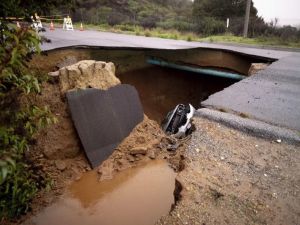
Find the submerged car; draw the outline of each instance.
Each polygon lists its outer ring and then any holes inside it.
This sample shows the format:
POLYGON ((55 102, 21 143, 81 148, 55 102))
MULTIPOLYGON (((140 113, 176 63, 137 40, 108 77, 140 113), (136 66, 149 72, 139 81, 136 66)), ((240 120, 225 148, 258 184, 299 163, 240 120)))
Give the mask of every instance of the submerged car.
POLYGON ((177 138, 181 138, 187 136, 191 131, 192 126, 192 122, 191 120, 195 112, 195 108, 190 104, 186 105, 182 104, 180 104, 175 107, 175 109, 169 112, 166 117, 162 123, 162 128, 166 134, 170 135, 174 135, 177 138))

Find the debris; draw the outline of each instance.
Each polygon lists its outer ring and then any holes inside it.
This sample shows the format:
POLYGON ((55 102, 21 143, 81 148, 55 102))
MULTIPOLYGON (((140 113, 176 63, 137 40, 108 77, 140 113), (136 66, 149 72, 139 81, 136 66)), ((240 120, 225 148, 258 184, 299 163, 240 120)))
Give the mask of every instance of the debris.
POLYGON ((277 143, 281 143, 283 141, 281 139, 277 139, 276 141, 277 143))
POLYGON ((48 75, 54 77, 60 76, 59 75, 59 71, 54 71, 56 72, 49 72, 48 75))
POLYGON ((145 137, 141 136, 138 136, 136 139, 136 143, 140 144, 144 144, 146 141, 145 137))
POLYGON ((56 168, 61 171, 64 171, 66 168, 67 167, 64 161, 60 160, 56 160, 55 163, 56 168))
POLYGON ((248 74, 249 76, 253 75, 262 70, 266 69, 269 65, 270 64, 262 63, 252 63, 249 69, 248 74))
POLYGON ((100 176, 100 181, 107 180, 109 180, 113 178, 114 165, 113 164, 111 161, 104 161, 98 169, 98 171, 97 171, 100 176))
POLYGON ((149 158, 151 159, 155 159, 156 157, 155 152, 152 150, 150 150, 149 153, 149 158))
POLYGON ((135 160, 135 158, 131 155, 127 155, 127 158, 129 162, 134 162, 135 160))
POLYGON ((171 144, 167 145, 167 150, 170 151, 176 151, 180 145, 181 144, 177 143, 175 144, 171 144))
POLYGON ((67 93, 67 97, 72 117, 76 128, 90 164, 94 167, 98 166, 102 161, 107 159, 112 153, 116 147, 120 144, 123 139, 127 137, 135 126, 142 121, 144 116, 142 106, 137 91, 132 85, 122 84, 111 88, 106 91, 91 88, 89 89, 77 91, 71 91, 67 93))
POLYGON ((194 150, 198 153, 200 152, 200 149, 198 148, 194 150))
POLYGON ((132 148, 130 151, 130 154, 133 155, 139 155, 137 154, 146 155, 147 153, 147 148, 145 147, 134 147, 136 148, 132 148))

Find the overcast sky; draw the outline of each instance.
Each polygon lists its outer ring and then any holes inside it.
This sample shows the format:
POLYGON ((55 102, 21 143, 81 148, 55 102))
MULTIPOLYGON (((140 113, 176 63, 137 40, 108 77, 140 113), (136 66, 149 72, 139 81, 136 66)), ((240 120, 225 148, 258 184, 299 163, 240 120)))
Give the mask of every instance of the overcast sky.
POLYGON ((270 20, 275 18, 276 16, 279 20, 279 24, 282 25, 289 25, 287 24, 296 25, 300 25, 300 0, 251 0, 253 1, 255 6, 258 10, 258 14, 264 18, 266 22, 270 22, 270 20))

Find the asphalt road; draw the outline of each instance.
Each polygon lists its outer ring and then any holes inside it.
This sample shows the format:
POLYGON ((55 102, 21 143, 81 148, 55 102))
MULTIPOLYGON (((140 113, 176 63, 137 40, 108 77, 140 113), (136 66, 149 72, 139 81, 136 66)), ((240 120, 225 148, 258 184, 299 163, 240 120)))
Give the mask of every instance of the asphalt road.
POLYGON ((288 51, 260 48, 209 43, 191 42, 179 40, 173 40, 149 37, 93 31, 65 31, 61 29, 57 29, 54 31, 47 31, 44 35, 52 41, 51 43, 45 43, 41 46, 44 51, 74 46, 89 47, 108 47, 164 49, 179 49, 202 48, 220 49, 230 51, 251 55, 270 58, 278 60, 265 70, 260 72, 229 87, 222 91, 210 96, 208 100, 204 101, 202 105, 209 108, 226 110, 227 112, 241 113, 245 116, 276 125, 295 130, 300 131, 300 53, 288 51))
POLYGON ((253 118, 276 125, 300 131, 300 56, 297 54, 282 58, 272 64, 266 69, 229 87, 222 91, 212 95, 206 101, 202 102, 202 105, 209 108, 220 109, 231 112, 243 113, 243 116, 253 118))
POLYGON ((89 30, 81 31, 76 30, 72 31, 67 31, 60 29, 56 29, 52 31, 47 30, 47 33, 41 33, 51 40, 51 43, 44 43, 41 47, 44 51, 75 46, 105 47, 118 47, 159 49, 179 49, 202 48, 220 49, 238 52, 245 54, 277 59, 291 55, 291 52, 287 51, 273 50, 274 49, 257 48, 241 46, 234 46, 231 44, 220 44, 196 42, 191 42, 180 40, 165 39, 152 37, 136 36, 132 35, 103 32, 89 30))

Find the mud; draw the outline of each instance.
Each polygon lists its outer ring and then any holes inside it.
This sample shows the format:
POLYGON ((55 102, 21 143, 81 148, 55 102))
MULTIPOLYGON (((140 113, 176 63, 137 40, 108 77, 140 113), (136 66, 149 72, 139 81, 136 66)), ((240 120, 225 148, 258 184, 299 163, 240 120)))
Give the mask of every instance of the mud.
POLYGON ((68 224, 79 225, 84 224, 91 225, 95 224, 110 225, 130 225, 134 224, 145 225, 152 225, 162 216, 168 214, 174 201, 174 197, 173 192, 175 188, 175 174, 165 161, 158 160, 149 162, 141 166, 123 171, 116 175, 113 180, 99 182, 98 171, 91 171, 83 175, 79 181, 75 181, 68 189, 67 194, 61 198, 58 202, 48 207, 31 220, 31 224, 42 225, 53 225, 68 224))

